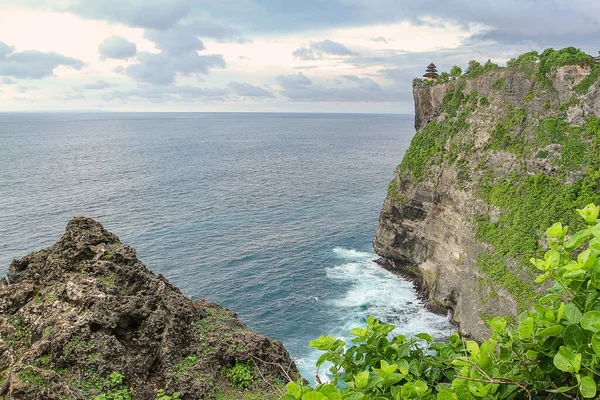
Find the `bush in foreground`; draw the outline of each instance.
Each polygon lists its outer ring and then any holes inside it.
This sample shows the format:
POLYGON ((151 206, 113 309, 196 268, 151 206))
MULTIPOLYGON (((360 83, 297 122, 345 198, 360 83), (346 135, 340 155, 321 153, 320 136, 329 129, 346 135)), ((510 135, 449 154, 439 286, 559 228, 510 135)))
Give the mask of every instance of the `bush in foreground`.
POLYGON ((426 333, 410 339, 403 336, 390 336, 395 326, 381 323, 370 316, 367 327, 350 330, 354 338, 350 347, 342 340, 329 336, 312 341, 309 345, 324 352, 317 362, 317 368, 329 361, 330 383, 317 385, 314 389, 299 383, 289 382, 282 400, 409 399, 463 400, 470 399, 565 399, 598 398, 598 386, 600 380, 600 223, 598 219, 600 207, 591 204, 578 212, 587 224, 587 228, 572 234, 560 223, 556 223, 546 231, 549 249, 541 259, 532 257, 531 261, 542 273, 535 282, 542 283, 551 279, 554 283, 530 310, 520 315, 518 323, 513 326, 505 318, 497 317, 488 321, 491 331, 490 337, 482 343, 463 339, 456 334, 444 342, 436 342, 426 333))

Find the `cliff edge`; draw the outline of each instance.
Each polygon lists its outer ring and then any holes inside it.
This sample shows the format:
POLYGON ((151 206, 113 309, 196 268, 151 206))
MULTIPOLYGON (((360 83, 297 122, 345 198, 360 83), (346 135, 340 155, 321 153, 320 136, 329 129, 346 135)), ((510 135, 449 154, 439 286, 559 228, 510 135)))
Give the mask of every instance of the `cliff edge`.
POLYGON ((230 310, 202 300, 192 302, 161 275, 156 276, 137 259, 135 250, 119 241, 118 237, 104 229, 101 224, 89 218, 77 217, 69 222, 64 234, 55 245, 11 263, 7 278, 0 280, 0 399, 156 399, 245 398, 246 394, 259 395, 261 399, 280 398, 280 389, 289 378, 298 379, 298 372, 288 353, 280 342, 271 340, 247 329, 230 310))
POLYGON ((541 54, 529 53, 511 62, 507 68, 494 67, 479 76, 464 76, 456 80, 431 86, 418 84, 414 89, 416 134, 395 174, 382 209, 374 243, 375 252, 392 261, 395 269, 420 280, 427 291, 431 307, 439 309, 451 309, 462 334, 477 338, 483 338, 488 332, 484 320, 492 315, 515 317, 529 306, 540 290, 533 281, 536 275, 528 258, 542 254, 546 244, 540 240, 545 229, 557 220, 564 220, 575 229, 580 224, 573 209, 600 202, 600 89, 598 81, 600 67, 591 57, 570 48, 558 51, 548 50, 541 54))

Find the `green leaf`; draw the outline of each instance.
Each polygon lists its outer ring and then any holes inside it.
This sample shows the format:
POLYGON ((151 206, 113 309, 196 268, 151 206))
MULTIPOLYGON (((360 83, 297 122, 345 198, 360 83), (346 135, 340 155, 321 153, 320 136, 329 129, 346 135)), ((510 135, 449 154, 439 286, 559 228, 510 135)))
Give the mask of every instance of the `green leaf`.
POLYGON ((587 230, 580 231, 576 233, 569 239, 565 245, 565 249, 572 250, 578 248, 584 241, 592 235, 592 233, 590 230, 586 229, 587 230))
POLYGON ((478 397, 486 397, 492 385, 488 384, 484 384, 480 382, 469 381, 467 385, 471 393, 478 397))
POLYGON ((578 324, 570 324, 565 328, 563 336, 563 341, 567 348, 571 349, 570 350, 578 352, 579 350, 584 344, 586 340, 584 332, 578 324))
POLYGON ((390 391, 394 400, 402 400, 401 386, 395 386, 390 388, 390 391))
POLYGON ((343 398, 345 400, 357 400, 362 399, 366 396, 362 393, 358 392, 352 392, 344 395, 343 398))
POLYGON ((330 358, 330 354, 328 353, 323 353, 319 358, 316 363, 316 366, 319 367, 326 361, 330 358))
POLYGON ((564 313, 564 317, 567 321, 571 323, 578 324, 582 318, 582 314, 578 307, 575 304, 571 303, 566 303, 565 306, 564 313))
POLYGON ((571 351, 562 345, 553 360, 553 362, 557 369, 562 370, 560 371, 575 373, 579 371, 581 367, 581 361, 582 357, 580 353, 576 354, 571 351))
POLYGON ((502 333, 506 327, 507 323, 506 319, 501 317, 496 317, 492 319, 488 321, 487 320, 488 324, 492 330, 498 333, 502 333))
POLYGON ((519 325, 519 332, 520 336, 524 339, 529 339, 531 336, 533 332, 534 328, 534 322, 533 318, 529 317, 522 321, 519 325))
POLYGON ((479 345, 474 341, 470 340, 465 342, 466 347, 468 352, 473 356, 477 356, 479 353, 479 345))
POLYGON ((327 396, 329 396, 330 393, 336 392, 336 386, 335 386, 331 384, 325 384, 327 385, 318 386, 318 391, 323 394, 327 396))
POLYGON ((370 374, 369 371, 362 371, 362 372, 354 376, 354 378, 355 384, 358 389, 362 389, 367 387, 370 374))
POLYGON ((560 322, 564 313, 565 307, 565 303, 563 302, 561 302, 561 304, 558 309, 557 311, 557 315, 556 319, 557 323, 561 323, 560 322))
POLYGON ((543 283, 551 277, 551 271, 550 273, 549 271, 545 273, 540 275, 536 278, 534 282, 537 284, 539 284, 543 283))
POLYGON ((433 340, 433 339, 429 334, 425 333, 420 333, 415 336, 417 337, 428 342, 432 342, 433 340))
POLYGON ((301 389, 298 384, 297 384, 293 382, 289 382, 286 386, 286 392, 291 395, 298 399, 299 398, 300 398, 301 393, 301 389))
POLYGON ((560 336, 564 330, 564 327, 561 325, 554 325, 545 329, 544 329, 537 333, 537 336, 543 337, 552 336, 552 337, 556 336, 560 336))
POLYGON ((596 396, 597 388, 596 383, 593 378, 592 378, 588 376, 583 376, 581 380, 579 388, 581 393, 584 398, 595 398, 596 396))
POLYGON ((592 336, 591 343, 592 348, 596 354, 600 356, 600 332, 597 332, 592 336))
POLYGON ((302 397, 302 400, 326 400, 327 398, 326 396, 321 393, 317 392, 307 392, 309 393, 305 393, 302 397))
POLYGON ((354 336, 366 336, 366 333, 367 329, 365 328, 353 328, 352 330, 351 328, 350 334, 354 336))
POLYGON ((405 375, 400 374, 396 373, 394 373, 390 375, 382 382, 383 387, 387 388, 399 382, 405 378, 405 375))
POLYGON ((600 331, 600 311, 589 311, 584 314, 580 321, 582 328, 589 331, 596 332, 600 331))
POLYGON ((597 206, 593 204, 588 204, 585 208, 576 210, 585 221, 589 223, 595 223, 598 218, 600 211, 600 207, 597 206))
POLYGON ((571 270, 564 273, 563 276, 563 277, 568 278, 574 278, 580 276, 582 276, 586 274, 586 270, 582 269, 574 269, 576 270, 571 270))
POLYGON ((416 392, 418 396, 422 396, 423 395, 427 392, 428 388, 427 384, 423 381, 421 380, 417 380, 413 382, 415 392, 416 392))
POLYGON ((400 373, 404 375, 408 375, 409 371, 409 366, 410 368, 408 361, 404 359, 402 359, 398 361, 398 369, 400 372, 400 373))
POLYGON ((453 392, 447 389, 443 389, 437 393, 437 400, 458 400, 458 399, 457 395, 453 392))
POLYGON ((558 222, 549 227, 546 231, 546 235, 549 237, 554 238, 560 238, 563 234, 563 228, 562 223, 558 222))

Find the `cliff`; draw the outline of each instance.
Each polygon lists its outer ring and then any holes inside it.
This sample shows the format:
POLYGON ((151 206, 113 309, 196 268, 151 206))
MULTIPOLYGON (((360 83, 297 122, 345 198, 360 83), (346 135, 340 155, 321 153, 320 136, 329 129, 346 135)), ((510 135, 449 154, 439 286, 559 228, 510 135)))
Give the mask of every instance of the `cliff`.
POLYGON ((101 224, 89 218, 77 217, 70 221, 63 236, 53 246, 12 262, 6 279, 0 280, 0 399, 156 399, 245 398, 250 395, 263 399, 279 398, 279 390, 289 378, 298 379, 298 372, 288 353, 280 342, 271 340, 247 329, 230 310, 202 300, 192 302, 162 276, 156 276, 137 259, 135 250, 119 241, 118 237, 104 229, 101 224))
POLYGON ((453 317, 464 335, 482 339, 487 333, 485 318, 499 315, 515 317, 529 306, 540 290, 533 281, 535 273, 528 259, 544 250, 546 244, 538 240, 549 225, 568 216, 566 222, 576 229, 579 223, 573 209, 600 202, 600 89, 598 81, 600 67, 583 54, 566 49, 562 51, 546 51, 540 56, 528 54, 514 61, 506 68, 493 68, 479 76, 464 76, 457 80, 431 86, 419 85, 414 88, 416 134, 390 185, 381 213, 374 244, 375 252, 391 261, 395 269, 422 282, 433 308, 453 310, 453 317))

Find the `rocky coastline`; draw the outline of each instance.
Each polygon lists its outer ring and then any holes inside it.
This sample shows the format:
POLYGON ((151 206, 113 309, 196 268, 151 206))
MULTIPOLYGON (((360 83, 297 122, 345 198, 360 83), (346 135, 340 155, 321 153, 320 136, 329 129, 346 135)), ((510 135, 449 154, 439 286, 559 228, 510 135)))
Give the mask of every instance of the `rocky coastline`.
POLYGON ((297 368, 282 343, 269 339, 250 330, 230 310, 203 300, 193 301, 185 296, 162 275, 156 275, 137 259, 135 250, 121 242, 117 236, 105 230, 100 223, 90 218, 76 217, 69 222, 62 237, 51 247, 28 255, 11 263, 7 277, 0 281, 0 399, 103 399, 231 399, 248 398, 275 399, 281 397, 285 383, 299 378, 297 368))

